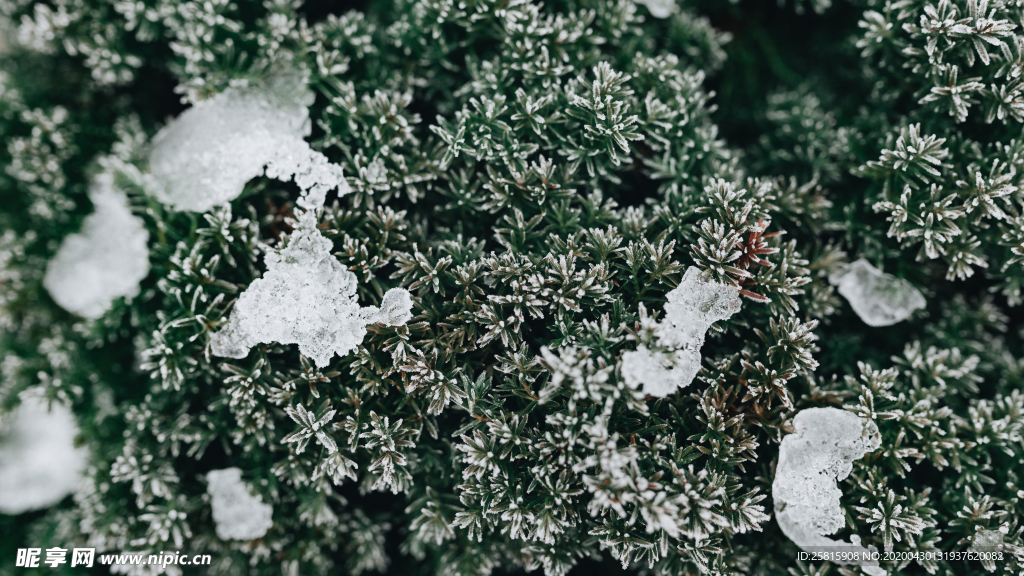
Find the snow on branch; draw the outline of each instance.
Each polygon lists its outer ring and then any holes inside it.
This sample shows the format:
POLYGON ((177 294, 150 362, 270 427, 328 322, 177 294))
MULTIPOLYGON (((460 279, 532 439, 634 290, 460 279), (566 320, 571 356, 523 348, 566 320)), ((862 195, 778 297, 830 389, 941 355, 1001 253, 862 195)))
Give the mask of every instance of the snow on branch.
MULTIPOLYGON (((392 326, 404 324, 411 318, 412 299, 408 290, 395 288, 385 292, 380 308, 359 306, 356 299, 357 278, 332 255, 333 243, 320 233, 316 212, 311 201, 306 196, 299 204, 312 208, 298 212, 294 229, 283 248, 271 251, 266 257, 267 271, 262 278, 255 280, 241 295, 236 303, 226 326, 211 337, 212 354, 223 357, 244 358, 256 343, 278 342, 284 344, 297 343, 302 353, 312 359, 318 367, 326 367, 334 354, 344 356, 356 348, 364 339, 367 324, 380 323, 392 326)), ((324 202, 322 197, 314 201, 324 202)))
POLYGON ((667 295, 664 320, 655 327, 658 344, 670 352, 652 350, 643 344, 639 345, 637 350, 623 354, 622 371, 626 383, 634 387, 643 386, 644 393, 653 396, 664 397, 691 383, 699 370, 701 357, 700 352, 707 330, 715 322, 727 319, 740 309, 739 289, 730 285, 704 279, 699 269, 691 266, 686 272, 680 284, 667 295))
POLYGON ((212 471, 207 474, 208 485, 207 490, 211 497, 212 512, 218 537, 224 540, 252 540, 263 537, 273 524, 272 518, 273 510, 271 505, 263 503, 261 497, 251 495, 247 485, 241 480, 241 470, 235 467, 212 471))
POLYGON ((119 297, 135 297, 139 292, 139 285, 149 272, 148 233, 142 220, 131 213, 126 195, 114 185, 112 174, 104 173, 94 178, 88 195, 94 206, 94 212, 85 218, 80 231, 67 236, 48 265, 43 283, 53 299, 64 309, 89 319, 98 318, 109 310, 113 301, 119 297))
MULTIPOLYGON (((776 518, 783 533, 801 548, 839 548, 858 556, 875 551, 873 546, 866 549, 860 546, 860 537, 854 534, 850 543, 826 537, 845 526, 845 516, 840 504, 841 492, 836 482, 848 477, 852 469, 852 462, 881 446, 881 438, 875 422, 863 419, 855 414, 836 408, 809 408, 798 413, 793 421, 796 433, 786 436, 781 443, 775 478, 772 487, 776 518)), ((871 576, 880 576, 886 573, 875 562, 874 566, 862 565, 862 569, 871 576)), ((860 563, 836 561, 840 564, 860 563)))
POLYGON ((258 86, 247 88, 231 88, 187 110, 160 131, 154 139, 149 161, 153 194, 158 199, 176 209, 203 212, 237 198, 248 181, 261 175, 285 181, 293 180, 315 205, 329 190, 336 189, 343 195, 350 191, 340 166, 329 162, 323 154, 314 150, 302 139, 310 133, 308 106, 312 104, 315 95, 306 87, 306 75, 297 69, 278 70, 258 86))
POLYGON ((675 0, 636 0, 637 4, 645 5, 653 17, 661 19, 667 18, 679 10, 675 0))
POLYGON ((0 513, 13 515, 54 505, 76 490, 86 463, 86 450, 73 446, 78 429, 73 416, 69 409, 57 402, 49 406, 40 389, 34 388, 21 394, 21 404, 13 411, 0 417, 0 513))

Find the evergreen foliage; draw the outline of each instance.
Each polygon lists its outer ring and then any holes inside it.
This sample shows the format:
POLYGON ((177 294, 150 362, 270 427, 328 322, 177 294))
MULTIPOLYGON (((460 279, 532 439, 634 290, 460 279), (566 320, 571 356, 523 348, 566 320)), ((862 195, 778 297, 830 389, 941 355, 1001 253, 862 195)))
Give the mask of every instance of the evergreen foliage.
MULTIPOLYGON (((794 433, 793 418, 806 408, 841 408, 876 426, 881 439, 838 483, 845 524, 833 537, 890 552, 950 552, 996 546, 1005 559, 991 562, 923 558, 881 562, 886 574, 1024 574, 1024 135, 1024 4, 1018 0, 681 0, 664 19, 632 0, 372 0, 355 7, 312 0, 0 0, 0 412, 14 411, 27 388, 72 409, 89 465, 76 495, 47 510, 0 517, 0 575, 13 574, 17 547, 93 547, 103 552, 181 550, 215 559, 206 569, 168 567, 167 574, 494 574, 537 569, 551 575, 625 571, 661 574, 858 574, 859 567, 801 561, 773 517, 772 485, 782 439, 794 433), (335 186, 323 207, 298 202, 307 184, 259 175, 234 199, 203 212, 177 211, 155 187, 149 165, 154 136, 183 110, 266 82, 287 65, 316 97, 304 98, 311 129, 299 149, 342 168, 348 186, 335 186), (367 325, 361 343, 344 356, 306 358, 295 344, 263 342, 231 359, 214 355, 211 344, 242 296, 299 237, 330 243, 330 268, 356 277, 355 302, 396 318, 367 325), (95 320, 61 309, 43 286, 48 263, 94 210, 88 187, 98 177, 122 192, 148 235, 149 273, 95 320), (663 397, 648 396, 623 359, 641 349, 653 359, 678 352, 659 337, 669 296, 690 270, 743 300, 706 329, 694 382, 663 397), (865 325, 828 279, 861 258, 921 291, 927 305, 890 328, 865 325), (231 471, 231 500, 271 506, 272 526, 253 540, 221 539, 209 496, 209 477, 231 471), (412 319, 395 312, 398 288, 412 295, 412 319)), ((281 265, 273 282, 308 282, 281 265)))

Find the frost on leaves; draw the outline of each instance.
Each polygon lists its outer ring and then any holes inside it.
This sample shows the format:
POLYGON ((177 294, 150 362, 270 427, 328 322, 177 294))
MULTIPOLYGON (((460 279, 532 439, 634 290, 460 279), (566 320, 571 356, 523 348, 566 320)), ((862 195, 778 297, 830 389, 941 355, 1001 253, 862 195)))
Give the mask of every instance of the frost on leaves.
POLYGON ((323 197, 313 200, 306 197, 299 202, 310 209, 298 212, 294 230, 283 249, 269 251, 266 257, 267 273, 255 281, 241 294, 226 325, 211 337, 211 352, 219 357, 244 358, 256 343, 298 344, 301 352, 313 360, 318 367, 326 367, 334 354, 344 356, 356 348, 364 338, 367 324, 380 323, 392 326, 404 324, 411 318, 412 299, 407 289, 396 288, 386 291, 380 307, 360 307, 356 300, 357 278, 332 255, 332 242, 320 233, 313 202, 323 203, 323 197))
POLYGON ((893 325, 909 317, 915 309, 923 308, 926 304, 924 297, 914 286, 907 281, 882 272, 863 259, 859 259, 830 276, 830 283, 837 286, 839 293, 846 298, 857 315, 869 326, 879 327, 893 325))
POLYGON ((252 540, 263 537, 273 524, 272 517, 273 510, 271 505, 263 503, 260 497, 251 495, 248 488, 241 478, 241 470, 235 467, 212 471, 207 474, 208 485, 207 489, 211 499, 213 518, 216 524, 216 534, 223 540, 252 540))
POLYGON ((38 388, 21 393, 21 404, 13 411, 0 417, 0 513, 13 515, 54 505, 76 490, 86 463, 86 450, 74 447, 74 439, 78 432, 73 416, 67 408, 59 404, 47 405, 38 388))
POLYGON ((98 318, 110 309, 113 300, 119 297, 133 297, 139 293, 139 284, 149 271, 148 234, 141 219, 131 213, 125 193, 115 187, 112 174, 104 173, 95 178, 90 189, 89 196, 94 205, 94 212, 86 217, 79 232, 67 236, 48 265, 43 283, 53 299, 66 310, 90 319, 98 318))
MULTIPOLYGON (((840 504, 841 492, 836 482, 850 475, 853 461, 880 447, 881 438, 876 425, 850 412, 835 408, 809 408, 798 413, 794 419, 795 434, 787 435, 781 443, 775 478, 772 487, 776 518, 784 534, 801 548, 840 547, 851 552, 869 552, 860 545, 859 536, 853 535, 851 544, 826 537, 845 526, 845 516, 840 504)), ((862 567, 867 574, 886 573, 875 565, 862 567)))
POLYGON ((153 194, 161 201, 177 209, 201 212, 239 197, 247 181, 262 175, 281 180, 293 179, 304 192, 308 192, 314 204, 332 188, 343 194, 350 191, 340 166, 330 163, 324 155, 311 149, 303 139, 310 131, 308 108, 315 96, 306 86, 306 77, 297 70, 279 70, 259 86, 247 88, 232 88, 187 110, 156 135, 150 157, 153 194))
POLYGON ((622 373, 627 383, 635 387, 643 386, 644 393, 653 396, 664 397, 691 383, 700 368, 700 351, 707 331, 714 322, 727 319, 741 308, 738 288, 702 278, 699 268, 690 267, 677 287, 667 294, 664 320, 654 328, 658 344, 671 350, 666 352, 655 351, 642 344, 635 350, 623 354, 622 373))
POLYGON ((295 454, 301 454, 305 450, 310 440, 316 438, 317 442, 331 453, 336 453, 338 449, 335 441, 328 433, 327 425, 330 423, 337 411, 329 408, 318 418, 316 414, 306 409, 303 405, 299 404, 295 407, 286 407, 285 411, 294 422, 299 425, 299 429, 286 437, 283 441, 287 443, 295 443, 295 454))

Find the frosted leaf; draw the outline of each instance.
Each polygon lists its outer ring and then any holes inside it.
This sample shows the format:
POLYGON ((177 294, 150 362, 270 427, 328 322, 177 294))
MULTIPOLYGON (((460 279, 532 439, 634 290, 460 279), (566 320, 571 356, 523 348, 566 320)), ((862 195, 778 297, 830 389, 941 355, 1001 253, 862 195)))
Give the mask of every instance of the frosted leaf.
POLYGON ((273 75, 260 85, 247 88, 231 88, 188 109, 155 136, 150 157, 153 195, 175 209, 202 212, 237 198, 249 180, 262 175, 281 180, 293 180, 307 194, 309 205, 321 205, 328 190, 337 189, 343 195, 350 190, 339 165, 331 164, 324 155, 311 149, 303 139, 310 131, 308 108, 315 97, 306 85, 306 76, 296 70, 283 70, 273 75))
POLYGON ((0 417, 0 513, 13 515, 54 505, 76 490, 86 463, 86 450, 74 447, 74 439, 79 431, 70 410, 56 402, 50 407, 38 388, 21 393, 21 404, 13 411, 0 417))
POLYGON ((381 307, 359 307, 356 299, 357 281, 355 274, 345 268, 332 254, 332 242, 320 234, 314 209, 298 212, 296 225, 284 248, 270 251, 266 256, 267 272, 263 277, 254 281, 241 295, 236 303, 226 326, 211 337, 212 354, 223 357, 242 358, 258 343, 298 344, 301 352, 315 362, 318 367, 326 367, 333 355, 344 356, 356 348, 366 335, 366 325, 379 322, 391 325, 403 324, 411 318, 412 299, 407 290, 399 288, 389 290, 384 296, 381 307))
MULTIPOLYGON (((626 506, 632 505, 638 496, 635 486, 634 477, 638 469, 639 453, 634 445, 619 446, 619 433, 609 433, 607 428, 608 416, 601 415, 596 417, 593 423, 583 425, 582 429, 588 438, 588 447, 596 452, 598 468, 591 474, 583 474, 582 479, 593 497, 586 507, 593 516, 601 516, 606 509, 614 510, 620 517, 628 516, 626 506)), ((574 469, 581 471, 588 469, 594 463, 592 456, 574 469)), ((677 530, 676 522, 665 523, 671 530, 677 530)))
MULTIPOLYGON (((794 419, 796 433, 786 436, 781 443, 776 474, 772 487, 776 518, 782 530, 792 541, 805 550, 813 548, 838 548, 852 552, 869 552, 861 546, 859 536, 854 536, 851 543, 826 537, 845 526, 845 516, 840 505, 841 492, 836 481, 844 479, 851 473, 853 461, 878 448, 882 442, 876 425, 850 412, 834 408, 809 408, 798 413, 794 419)), ((864 570, 871 575, 880 570, 877 566, 865 566, 864 570)))
POLYGON ((829 282, 838 287, 838 292, 846 298, 857 315, 869 326, 879 327, 892 325, 908 318, 915 309, 923 308, 926 304, 924 297, 911 283, 880 271, 864 259, 859 259, 830 276, 829 282))
POLYGON ((216 524, 216 534, 223 540, 251 540, 263 537, 273 524, 272 517, 273 510, 271 505, 263 503, 261 497, 251 495, 247 486, 241 479, 241 470, 235 467, 212 471, 207 474, 208 486, 207 490, 211 497, 213 519, 216 524))
POLYGON ((142 220, 131 213, 125 194, 114 186, 112 174, 103 173, 94 179, 90 188, 89 196, 94 205, 94 212, 84 219, 80 232, 68 235, 48 265, 43 283, 53 299, 64 309, 86 318, 96 319, 109 310, 114 299, 121 297, 135 297, 139 292, 139 284, 149 273, 148 233, 142 220))
POLYGON ((664 397, 691 383, 699 371, 701 358, 700 351, 707 331, 714 322, 727 319, 740 309, 739 289, 726 284, 705 280, 697 267, 689 267, 677 287, 667 294, 664 319, 655 329, 659 345, 669 349, 667 353, 653 351, 641 344, 636 351, 625 352, 622 361, 622 373, 626 383, 636 388, 642 386, 644 393, 653 396, 664 397))
POLYGON ((676 0, 636 0, 638 4, 646 5, 651 15, 657 18, 663 19, 668 17, 677 11, 676 0))
POLYGON ((381 307, 375 317, 376 321, 389 326, 395 326, 402 325, 412 318, 411 310, 412 304, 411 294, 407 290, 403 289, 394 288, 387 291, 382 299, 381 307))

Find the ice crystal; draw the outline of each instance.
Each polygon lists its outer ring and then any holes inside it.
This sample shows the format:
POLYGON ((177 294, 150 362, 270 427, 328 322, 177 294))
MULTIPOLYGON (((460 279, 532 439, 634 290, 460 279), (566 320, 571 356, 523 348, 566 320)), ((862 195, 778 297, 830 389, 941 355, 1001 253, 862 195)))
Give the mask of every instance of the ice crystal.
POLYGON ((676 0, 636 0, 638 4, 642 4, 645 5, 652 16, 662 19, 667 18, 677 11, 676 0))
POLYGON ((972 538, 969 550, 975 552, 990 552, 1001 551, 1004 546, 1004 542, 1008 526, 1003 526, 996 530, 990 530, 982 529, 977 531, 972 538))
POLYGON ((55 403, 49 406, 38 388, 21 393, 21 404, 13 411, 0 417, 0 513, 13 515, 50 506, 59 502, 78 487, 80 476, 86 464, 86 450, 73 446, 78 430, 71 412, 63 405, 55 403))
MULTIPOLYGON (((318 367, 326 367, 334 354, 344 356, 357 347, 366 335, 366 324, 381 323, 393 326, 403 324, 411 318, 412 299, 407 289, 395 288, 386 292, 380 307, 359 307, 356 298, 357 280, 355 274, 345 268, 332 254, 332 242, 319 232, 315 210, 309 209, 298 213, 295 227, 284 248, 272 251, 266 256, 267 271, 263 278, 255 280, 240 296, 225 327, 213 335, 211 342, 213 355, 242 359, 256 343, 298 343, 301 352, 313 360, 318 367)), ((313 206, 308 200, 304 205, 313 206)))
POLYGON ((658 329, 659 339, 663 345, 699 349, 703 345, 706 332, 714 322, 728 319, 740 309, 741 305, 738 288, 725 284, 707 280, 703 278, 699 269, 691 266, 686 272, 680 284, 667 294, 667 302, 665 306, 665 318, 658 329))
POLYGON ((926 303, 924 297, 911 283, 880 271, 863 259, 859 259, 830 276, 830 283, 837 286, 839 293, 846 298, 857 315, 868 325, 876 327, 892 325, 908 318, 914 310, 924 307, 926 303))
MULTIPOLYGON (((776 517, 782 532, 801 548, 839 548, 852 552, 869 552, 861 546, 859 537, 855 535, 850 543, 827 538, 845 525, 845 516, 840 505, 841 492, 836 482, 850 475, 853 462, 881 445, 880 435, 874 422, 865 420, 855 414, 836 408, 809 408, 798 413, 794 419, 795 434, 787 435, 781 443, 776 474, 772 487, 776 517)), ((875 566, 864 566, 865 573, 874 574, 880 569, 875 566)))
POLYGON ((48 265, 43 283, 53 299, 63 308, 86 318, 96 319, 109 310, 114 299, 121 297, 133 297, 139 293, 139 284, 149 271, 148 234, 141 219, 131 213, 125 193, 115 187, 112 174, 105 173, 96 177, 91 185, 89 196, 94 206, 94 212, 85 218, 80 232, 68 235, 48 265))
POLYGON ((996 559, 1003 557, 1000 553, 1013 554, 1020 557, 1022 552, 1018 547, 1006 545, 1005 538, 1009 530, 1009 525, 1005 522, 996 530, 979 529, 972 538, 968 551, 976 553, 984 568, 989 572, 996 572, 996 559))
POLYGON ((273 509, 271 505, 263 503, 260 496, 252 496, 247 486, 241 479, 241 470, 235 467, 212 471, 207 474, 208 489, 211 499, 213 518, 216 524, 216 534, 223 540, 251 540, 263 537, 273 524, 272 517, 273 509))
POLYGON ((670 350, 669 352, 657 352, 641 344, 636 351, 626 352, 623 356, 622 371, 627 384, 636 387, 642 386, 645 394, 662 397, 690 384, 700 369, 700 351, 707 331, 713 322, 728 319, 741 307, 738 289, 733 286, 703 279, 698 268, 690 267, 677 287, 667 294, 664 319, 656 328, 658 344, 670 350))
POLYGON ((160 131, 154 139, 150 159, 154 196, 176 209, 202 212, 237 198, 249 180, 262 175, 281 180, 292 180, 315 201, 334 188, 343 194, 349 191, 340 166, 330 163, 324 155, 311 149, 303 139, 310 131, 308 108, 314 98, 302 73, 294 70, 284 70, 270 76, 262 85, 244 88, 232 88, 192 107, 160 131))

